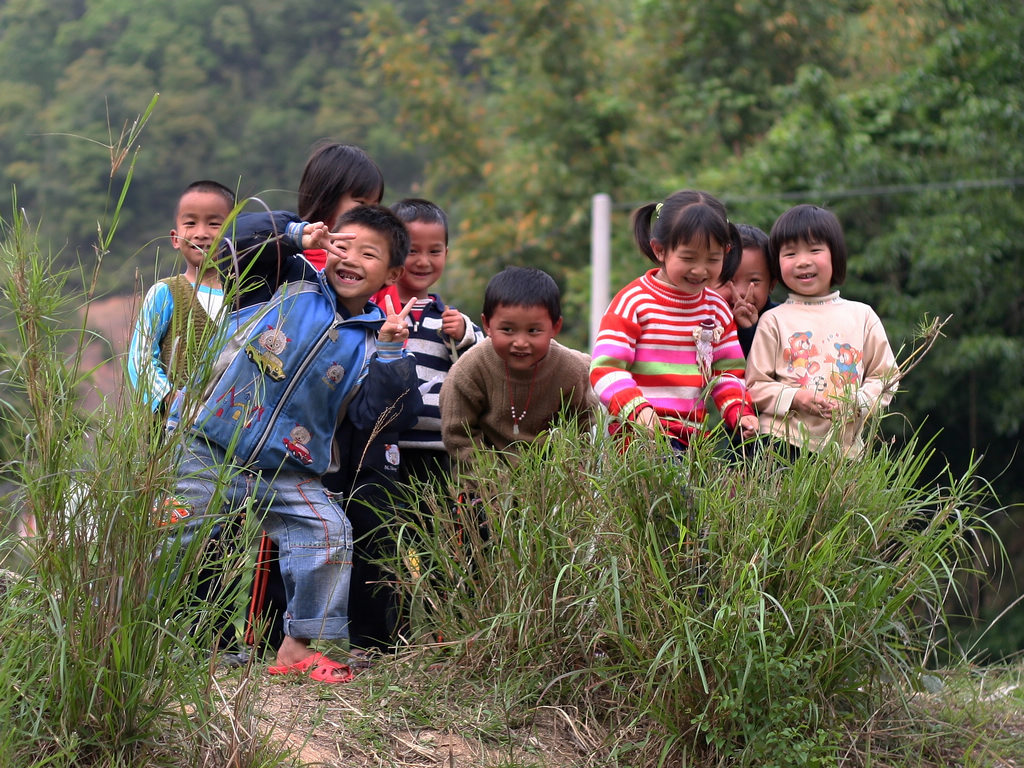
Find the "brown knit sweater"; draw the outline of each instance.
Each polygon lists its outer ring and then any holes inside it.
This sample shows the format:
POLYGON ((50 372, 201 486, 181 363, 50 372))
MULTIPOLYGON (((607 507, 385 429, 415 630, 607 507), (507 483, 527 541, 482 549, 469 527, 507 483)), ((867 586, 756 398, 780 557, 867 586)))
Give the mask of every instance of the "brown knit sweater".
POLYGON ((445 378, 440 394, 441 426, 444 444, 451 456, 465 468, 469 466, 474 446, 505 451, 516 443, 531 443, 550 427, 565 402, 567 415, 577 417, 582 429, 593 424, 595 410, 600 404, 589 383, 589 356, 553 341, 547 354, 533 371, 518 372, 509 370, 495 351, 490 339, 486 339, 460 356, 445 378), (515 435, 512 414, 513 402, 517 418, 525 410, 515 435))

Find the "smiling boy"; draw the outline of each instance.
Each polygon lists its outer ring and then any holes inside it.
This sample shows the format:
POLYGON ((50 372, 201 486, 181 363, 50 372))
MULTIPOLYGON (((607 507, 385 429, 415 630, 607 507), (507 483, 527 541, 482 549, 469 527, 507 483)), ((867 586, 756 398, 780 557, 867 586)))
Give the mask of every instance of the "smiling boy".
POLYGON ((154 412, 166 408, 176 392, 184 387, 195 372, 203 355, 214 338, 223 300, 220 275, 206 253, 219 236, 221 227, 230 216, 235 204, 234 192, 213 180, 201 180, 189 184, 180 196, 175 215, 175 227, 170 232, 171 245, 182 257, 186 267, 182 274, 157 282, 147 292, 132 336, 128 360, 129 380, 154 412))
POLYGON ((345 640, 349 636, 347 615, 353 532, 345 514, 322 484, 321 475, 340 459, 333 453, 335 428, 343 417, 358 429, 371 429, 385 412, 399 425, 414 423, 420 403, 414 358, 404 352, 406 309, 385 313, 367 301, 374 292, 397 279, 410 245, 404 223, 383 206, 367 205, 351 209, 339 217, 336 227, 346 234, 329 233, 323 222, 301 226, 303 246, 321 245, 329 251, 324 271, 316 270, 292 242, 272 236, 283 229, 273 213, 240 215, 230 239, 232 279, 241 289, 238 308, 227 320, 228 341, 215 364, 216 376, 201 398, 185 444, 186 454, 178 470, 174 505, 185 512, 181 525, 167 526, 188 543, 205 516, 227 524, 249 503, 278 549, 287 602, 283 638, 270 674, 300 673, 330 684, 351 679, 348 667, 309 649, 311 640, 345 640), (223 507, 211 502, 223 498, 223 507))
POLYGON ((442 385, 440 400, 443 443, 462 469, 470 468, 475 447, 515 453, 517 444, 534 442, 551 426, 560 412, 577 419, 583 428, 590 426, 599 403, 589 383, 589 356, 561 345, 555 339, 562 327, 559 289, 553 279, 539 268, 509 267, 492 278, 485 291, 481 325, 489 337, 459 358, 442 385))

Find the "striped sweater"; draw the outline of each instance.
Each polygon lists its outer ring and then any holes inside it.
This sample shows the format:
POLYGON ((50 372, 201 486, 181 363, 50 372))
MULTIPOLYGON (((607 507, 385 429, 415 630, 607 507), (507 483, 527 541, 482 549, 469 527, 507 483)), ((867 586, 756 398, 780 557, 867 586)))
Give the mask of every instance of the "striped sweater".
MULTIPOLYGON (((441 435, 439 396, 441 386, 449 370, 461 354, 485 338, 482 331, 463 313, 466 326, 465 335, 457 343, 441 332, 442 314, 446 308, 439 295, 431 294, 429 300, 417 303, 407 319, 410 334, 405 348, 414 355, 423 403, 418 421, 413 428, 400 433, 398 443, 400 449, 426 449, 445 454, 446 450, 441 435)), ((376 293, 371 300, 383 309, 385 296, 390 295, 395 307, 403 306, 396 285, 391 285, 376 293)))
POLYGON ((612 415, 625 422, 648 405, 653 407, 666 434, 687 443, 694 431, 703 430, 707 415, 705 404, 706 387, 710 384, 710 393, 728 428, 735 429, 741 416, 754 413, 744 382, 744 360, 730 306, 719 294, 706 289, 698 294, 685 294, 655 278, 657 268, 632 281, 616 295, 602 319, 593 353, 590 377, 593 388, 612 415))

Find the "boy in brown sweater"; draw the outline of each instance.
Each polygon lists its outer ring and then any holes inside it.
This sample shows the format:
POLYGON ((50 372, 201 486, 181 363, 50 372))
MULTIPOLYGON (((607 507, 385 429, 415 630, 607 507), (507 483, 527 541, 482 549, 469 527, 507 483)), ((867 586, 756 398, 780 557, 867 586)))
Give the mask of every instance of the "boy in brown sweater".
POLYGON ((559 288, 550 275, 536 268, 508 267, 490 280, 485 291, 481 326, 489 337, 462 355, 448 373, 440 393, 441 429, 445 447, 463 472, 471 467, 475 447, 514 453, 519 443, 532 443, 550 427, 564 407, 566 415, 576 418, 583 429, 592 425, 599 402, 589 383, 589 356, 554 341, 562 326, 559 288))

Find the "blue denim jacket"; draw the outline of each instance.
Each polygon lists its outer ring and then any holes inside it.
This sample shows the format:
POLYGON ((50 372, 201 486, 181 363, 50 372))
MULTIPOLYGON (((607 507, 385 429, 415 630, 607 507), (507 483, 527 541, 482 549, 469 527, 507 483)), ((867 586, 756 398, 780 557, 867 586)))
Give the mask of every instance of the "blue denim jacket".
POLYGON ((269 300, 247 304, 245 292, 239 307, 229 315, 224 333, 226 342, 215 363, 211 381, 203 395, 199 412, 192 421, 193 429, 234 455, 236 461, 257 469, 273 469, 285 465, 320 476, 338 461, 332 456, 333 435, 340 420, 346 416, 357 429, 371 430, 383 414, 392 420, 387 429, 403 429, 415 423, 421 404, 414 358, 403 351, 398 359, 385 360, 376 354, 375 336, 385 317, 380 309, 369 303, 361 315, 345 318, 338 312, 337 297, 321 272, 314 269, 294 246, 281 241, 257 250, 253 244, 264 245, 266 214, 251 214, 252 222, 241 216, 236 224, 236 251, 244 283, 249 273, 260 277, 257 299, 266 295, 266 288, 274 288, 269 300))

